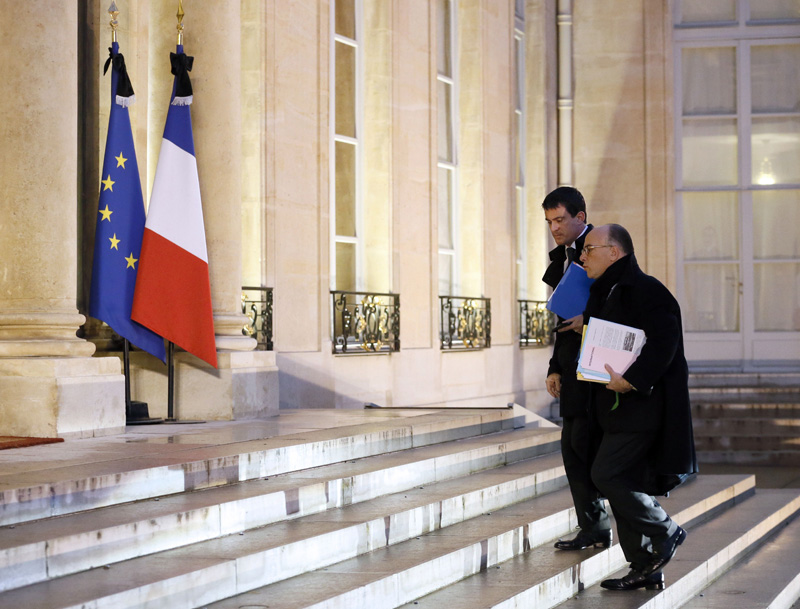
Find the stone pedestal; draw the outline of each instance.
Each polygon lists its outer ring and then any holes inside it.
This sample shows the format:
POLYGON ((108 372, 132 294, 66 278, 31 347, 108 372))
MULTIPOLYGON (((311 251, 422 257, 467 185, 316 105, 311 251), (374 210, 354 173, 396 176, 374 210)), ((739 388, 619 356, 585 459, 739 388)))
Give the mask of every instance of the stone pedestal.
POLYGON ((84 358, 65 358, 43 357, 39 358, 0 358, 0 434, 33 437, 88 437, 123 433, 125 428, 124 378, 119 360, 112 357, 84 358))
MULTIPOLYGON (((279 407, 278 382, 278 371, 275 353, 271 351, 248 351, 244 352, 219 352, 216 370, 194 356, 184 352, 176 352, 174 356, 175 374, 174 415, 177 420, 236 420, 262 418, 277 415, 279 407)), ((168 413, 168 383, 167 366, 146 353, 132 352, 131 357, 132 378, 131 389, 131 399, 148 403, 149 417, 166 418, 168 413)))

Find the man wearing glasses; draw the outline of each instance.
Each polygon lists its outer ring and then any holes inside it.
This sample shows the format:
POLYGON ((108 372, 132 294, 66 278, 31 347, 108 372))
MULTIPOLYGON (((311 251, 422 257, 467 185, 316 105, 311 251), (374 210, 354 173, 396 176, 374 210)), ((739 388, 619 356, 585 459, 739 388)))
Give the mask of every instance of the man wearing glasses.
POLYGON ((611 590, 664 589, 663 569, 686 538, 686 532, 673 521, 652 495, 663 495, 697 471, 688 389, 688 369, 683 350, 681 315, 678 303, 666 287, 638 267, 630 234, 622 226, 611 224, 595 228, 586 238, 581 257, 588 276, 594 279, 584 317, 593 317, 640 329, 645 332, 646 341, 636 360, 625 371, 617 371, 606 365, 611 381, 606 385, 584 382, 591 390, 590 411, 600 442, 591 470, 592 481, 611 505, 624 555, 630 563, 630 572, 621 578, 604 580, 600 586, 611 590))
MULTIPOLYGON (((559 329, 555 336, 555 342, 546 380, 546 387, 551 397, 558 398, 562 425, 561 450, 566 474, 576 511, 580 531, 573 539, 556 541, 555 548, 562 550, 583 550, 594 546, 607 547, 611 546, 612 536, 608 514, 590 475, 592 456, 591 434, 589 427, 588 410, 589 388, 587 383, 579 382, 576 377, 577 361, 582 337, 572 330, 571 320, 559 319, 559 329)), ((542 280, 554 289, 558 284, 571 261, 580 264, 580 253, 593 226, 586 224, 586 205, 582 194, 573 187, 559 187, 546 196, 542 204, 548 226, 557 247, 550 252, 551 261, 542 280)), ((580 329, 582 322, 580 315, 574 326, 580 329)))

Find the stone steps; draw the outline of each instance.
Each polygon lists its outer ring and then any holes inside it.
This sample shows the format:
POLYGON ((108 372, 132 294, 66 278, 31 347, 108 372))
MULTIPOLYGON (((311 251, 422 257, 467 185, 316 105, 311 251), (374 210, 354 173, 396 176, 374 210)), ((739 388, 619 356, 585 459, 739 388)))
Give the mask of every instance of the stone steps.
MULTIPOLYGON (((667 586, 664 591, 611 592, 594 585, 581 592, 580 596, 560 605, 564 609, 595 609, 612 606, 616 609, 642 609, 677 608, 696 598, 719 577, 764 543, 788 522, 795 518, 800 508, 800 493, 795 489, 759 490, 755 495, 712 520, 689 529, 689 536, 674 558, 664 570, 667 586)), ((756 585, 771 589, 773 582, 765 579, 756 585)), ((626 568, 611 576, 620 577, 627 573, 626 568)), ((795 569, 800 573, 800 566, 795 562, 795 569)))
MULTIPOLYGON (((0 607, 154 609, 255 607, 378 608, 425 602, 426 595, 472 586, 475 599, 487 578, 532 568, 538 579, 519 592, 521 598, 551 598, 560 603, 624 566, 620 547, 576 553, 554 551, 552 541, 574 533, 576 520, 558 449, 559 428, 517 427, 519 418, 478 411, 382 422, 206 447, 204 463, 234 455, 248 478, 197 490, 154 496, 148 491, 141 500, 82 510, 60 516, 4 525, 0 541, 0 607), (279 450, 288 445, 294 453, 291 458, 279 450), (316 467, 305 467, 304 453, 316 467)), ((663 503, 677 521, 693 528, 679 558, 692 541, 705 548, 706 537, 693 531, 740 511, 740 506, 768 501, 771 495, 756 493, 754 475, 699 476, 673 492, 663 503)), ((182 449, 155 451, 149 469, 160 470, 159 459, 182 468, 201 452, 191 442, 182 449)), ((134 469, 120 459, 100 460, 110 481, 113 461, 120 469, 120 481, 134 469)), ((789 520, 778 503, 792 501, 788 493, 775 500, 772 520, 789 520)), ((734 526, 725 536, 729 545, 742 535, 734 526)), ((50 475, 55 481, 64 475, 58 467, 50 475)), ((126 495, 135 487, 122 485, 126 495)))
MULTIPOLYGON (((555 451, 560 434, 559 430, 521 429, 514 432, 502 432, 403 451, 220 487, 92 510, 56 518, 13 525, 0 538, 0 591, 34 583, 92 568, 250 530, 284 520, 296 518, 366 501, 419 486, 467 476, 464 492, 490 492, 482 486, 486 477, 468 475, 555 451)), ((543 476, 561 485, 565 484, 562 466, 557 455, 548 458, 549 469, 526 474, 512 480, 521 496, 542 483, 543 476)), ((488 488, 493 492, 509 492, 507 486, 498 482, 488 488)), ((519 470, 513 468, 505 475, 509 478, 519 470)))
POLYGON ((740 437, 800 437, 800 418, 753 418, 721 418, 717 419, 705 418, 699 418, 693 421, 693 426, 696 438, 703 436, 715 437, 721 435, 726 435, 740 437))
POLYGON ((700 463, 768 464, 790 466, 800 465, 800 373, 710 373, 690 375, 690 390, 696 446, 700 463))
MULTIPOLYGON (((0 593, 0 606, 71 607, 140 607, 146 602, 148 607, 195 607, 262 585, 316 569, 470 519, 509 504, 563 487, 565 482, 560 456, 556 453, 504 467, 501 471, 488 471, 441 483, 436 483, 365 502, 202 542, 72 574, 0 593)), ((576 525, 569 492, 564 490, 548 496, 555 515, 552 534, 564 534, 576 525)))
POLYGON ((689 382, 690 389, 702 387, 800 387, 800 372, 765 372, 761 373, 755 372, 744 373, 730 372, 694 372, 690 373, 689 382))
POLYGON ((796 519, 777 531, 759 548, 684 605, 684 609, 789 609, 800 597, 800 573, 798 573, 798 560, 800 544, 800 519, 796 519))
POLYGON ((794 468, 800 466, 800 456, 796 450, 790 451, 766 450, 759 451, 733 450, 715 450, 701 451, 697 450, 697 457, 702 471, 703 464, 731 464, 747 466, 770 466, 794 468))
MULTIPOLYGON (((443 607, 443 601, 428 602, 422 597, 440 588, 458 586, 471 576, 484 577, 497 572, 502 574, 511 560, 534 564, 541 575, 540 586, 551 594, 557 589, 562 601, 577 593, 575 573, 596 574, 596 578, 619 568, 624 560, 618 544, 607 551, 561 552, 552 549, 552 541, 568 532, 573 510, 568 492, 559 493, 533 499, 391 547, 379 548, 369 554, 219 602, 207 605, 208 609, 229 609, 247 606, 268 605, 285 609, 330 609, 342 607, 394 608, 419 599, 420 606, 443 607)), ((753 478, 741 475, 694 481, 692 493, 683 493, 673 500, 678 518, 699 518, 730 505, 752 491, 753 478)))
POLYGON ((701 424, 703 420, 715 420, 724 418, 743 419, 772 419, 776 418, 794 420, 800 419, 800 404, 792 403, 774 403, 755 404, 751 403, 735 404, 710 403, 706 404, 692 404, 693 417, 696 421, 695 425, 701 424))
POLYGON ((510 409, 440 412, 388 419, 375 422, 218 445, 178 438, 175 442, 138 442, 138 452, 131 457, 132 445, 126 444, 124 452, 105 447, 89 462, 72 454, 72 443, 53 445, 47 452, 47 467, 55 454, 62 459, 60 469, 38 469, 34 453, 23 471, 5 470, 0 475, 0 526, 78 512, 102 507, 236 483, 361 458, 506 430, 524 425, 524 421, 510 409))

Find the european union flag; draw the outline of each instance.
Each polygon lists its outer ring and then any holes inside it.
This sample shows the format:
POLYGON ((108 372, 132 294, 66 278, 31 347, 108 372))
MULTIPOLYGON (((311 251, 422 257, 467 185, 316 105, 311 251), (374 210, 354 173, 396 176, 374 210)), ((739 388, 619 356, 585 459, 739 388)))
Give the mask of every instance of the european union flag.
POLYGON ((130 318, 145 222, 145 213, 139 173, 134 147, 128 106, 133 96, 123 57, 118 51, 118 42, 113 42, 106 66, 112 65, 111 91, 112 99, 101 183, 96 229, 90 301, 90 315, 108 324, 114 331, 137 347, 165 361, 166 357, 163 338, 130 318))

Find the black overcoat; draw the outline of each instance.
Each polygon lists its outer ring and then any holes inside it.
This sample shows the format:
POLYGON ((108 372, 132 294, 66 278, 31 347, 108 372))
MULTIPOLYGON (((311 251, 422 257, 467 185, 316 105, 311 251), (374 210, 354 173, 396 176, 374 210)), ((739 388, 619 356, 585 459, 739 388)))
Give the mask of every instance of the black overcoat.
MULTIPOLYGON (((581 337, 577 332, 570 331, 556 333, 552 356, 550 360, 547 374, 557 373, 561 375, 561 392, 559 400, 560 417, 586 417, 588 412, 589 389, 584 382, 578 382, 576 376, 577 360, 580 349, 581 337)), ((555 288, 563 276, 566 256, 564 246, 559 246, 549 252, 551 262, 542 279, 549 286, 555 288)), ((574 243, 578 258, 584 245, 584 240, 593 227, 590 223, 584 232, 574 243)), ((576 258, 575 263, 581 264, 580 260, 576 258)), ((563 321, 560 317, 558 322, 563 321)))
POLYGON ((654 447, 651 465, 660 478, 658 488, 648 489, 654 494, 662 494, 689 475, 697 472, 697 467, 688 388, 688 368, 684 354, 681 314, 678 302, 661 282, 641 271, 634 256, 630 255, 625 269, 605 301, 595 288, 600 280, 593 285, 585 314, 586 321, 591 316, 645 330, 646 341, 639 356, 622 376, 636 389, 620 395, 615 409, 616 394, 600 384, 592 383, 592 408, 601 428, 608 432, 657 431, 657 441, 654 447))

